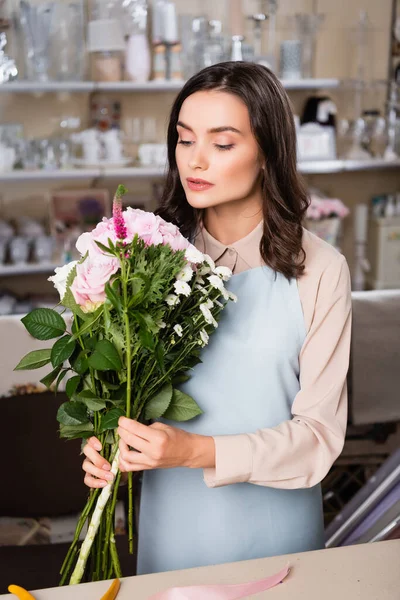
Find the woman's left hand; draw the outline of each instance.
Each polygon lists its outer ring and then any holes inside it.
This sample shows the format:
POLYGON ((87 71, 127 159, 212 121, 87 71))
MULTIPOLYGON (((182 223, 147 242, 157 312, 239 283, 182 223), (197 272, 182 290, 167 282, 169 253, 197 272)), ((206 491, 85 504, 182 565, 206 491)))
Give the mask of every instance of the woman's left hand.
POLYGON ((181 467, 202 468, 215 466, 215 447, 213 438, 190 433, 175 427, 158 422, 148 426, 122 416, 119 420, 119 426, 117 432, 121 439, 119 443, 120 453, 120 471, 139 471, 152 469, 181 467), (130 451, 129 446, 135 449, 130 451))

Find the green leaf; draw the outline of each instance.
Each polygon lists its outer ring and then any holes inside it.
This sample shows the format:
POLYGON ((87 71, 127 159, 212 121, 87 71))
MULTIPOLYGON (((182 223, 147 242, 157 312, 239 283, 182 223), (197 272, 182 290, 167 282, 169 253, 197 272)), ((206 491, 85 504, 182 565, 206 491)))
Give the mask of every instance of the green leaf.
POLYGON ((62 404, 59 408, 57 414, 57 421, 64 425, 78 425, 83 424, 88 422, 87 408, 82 402, 69 401, 62 404))
POLYGON ((42 349, 30 352, 26 355, 25 355, 14 369, 15 370, 31 370, 39 368, 46 365, 46 364, 50 363, 51 349, 42 349))
POLYGON ((96 373, 95 371, 95 378, 102 382, 107 389, 110 390, 118 390, 120 387, 120 383, 115 383, 115 384, 109 381, 108 380, 108 375, 105 373, 101 371, 97 371, 96 373))
POLYGON ((65 335, 55 342, 52 349, 51 354, 51 360, 53 367, 57 367, 61 365, 71 356, 74 351, 75 347, 75 342, 70 335, 65 335))
MULTIPOLYGON (((69 273, 66 283, 66 292, 63 297, 61 301, 63 305, 74 313, 74 315, 77 315, 84 320, 87 316, 81 309, 75 300, 70 288, 76 276, 76 264, 73 269, 69 273)), ((86 255, 79 261, 80 265, 86 259, 86 255)))
POLYGON ((171 402, 167 410, 163 416, 166 419, 182 422, 187 421, 203 413, 203 412, 192 397, 179 390, 174 389, 171 402))
POLYGON ((155 356, 159 369, 162 374, 165 374, 166 370, 165 369, 165 360, 164 362, 165 354, 165 348, 163 342, 159 341, 156 346, 155 349, 155 356))
POLYGON ((49 340, 60 336, 64 334, 66 329, 66 324, 61 315, 52 309, 44 308, 39 308, 33 310, 21 319, 22 322, 30 334, 35 338, 41 340, 49 340))
POLYGON ((100 249, 105 253, 109 255, 113 255, 115 254, 113 250, 113 249, 110 248, 106 246, 100 242, 95 240, 95 242, 100 249))
POLYGON ((120 371, 123 367, 118 351, 110 341, 105 339, 98 342, 93 353, 89 358, 89 364, 93 369, 100 370, 111 370, 120 371))
POLYGON ((55 393, 57 393, 58 389, 59 386, 62 381, 66 375, 68 373, 69 369, 65 369, 59 374, 55 387, 55 393))
POLYGON ((111 285, 107 282, 105 286, 105 292, 107 297, 110 301, 114 308, 119 312, 121 311, 122 307, 121 303, 121 299, 117 292, 115 290, 115 282, 111 285))
POLYGON ((66 393, 70 400, 75 393, 81 381, 81 377, 79 375, 71 377, 67 382, 66 385, 66 393))
POLYGON ((100 428, 98 433, 102 433, 107 430, 112 429, 116 429, 118 426, 118 421, 120 417, 125 415, 125 412, 120 408, 113 408, 104 415, 102 416, 100 428))
POLYGON ((87 439, 93 435, 94 427, 92 423, 88 421, 88 422, 83 424, 77 425, 69 425, 69 426, 61 424, 60 429, 60 437, 70 439, 82 438, 87 439))
POLYGON ((79 374, 79 375, 83 375, 88 369, 89 368, 89 364, 85 351, 81 350, 79 353, 76 357, 72 359, 72 363, 70 359, 70 362, 71 366, 75 372, 79 374))
POLYGON ((165 413, 169 406, 171 402, 173 394, 173 390, 172 385, 168 383, 162 387, 160 391, 147 402, 145 408, 145 420, 157 419, 161 417, 165 413))
POLYGON ((187 382, 191 377, 192 376, 185 374, 181 374, 183 375, 179 375, 175 376, 172 380, 172 384, 174 385, 178 385, 187 382))
POLYGON ((62 368, 61 365, 54 369, 47 375, 40 380, 41 384, 42 383, 49 389, 52 384, 58 376, 62 368))
POLYGON ((141 345, 145 348, 152 350, 154 350, 155 346, 155 342, 150 330, 149 329, 146 318, 138 311, 132 311, 132 315, 134 319, 138 322, 139 326, 139 335, 138 335, 141 345))
POLYGON ((91 331, 95 322, 99 319, 102 314, 103 310, 103 304, 93 313, 88 316, 82 326, 78 330, 74 330, 73 337, 75 340, 82 336, 89 331, 91 331))
POLYGON ((102 399, 97 397, 94 393, 89 390, 84 390, 77 395, 77 400, 81 401, 87 406, 89 410, 96 411, 104 409, 106 406, 106 402, 102 399))

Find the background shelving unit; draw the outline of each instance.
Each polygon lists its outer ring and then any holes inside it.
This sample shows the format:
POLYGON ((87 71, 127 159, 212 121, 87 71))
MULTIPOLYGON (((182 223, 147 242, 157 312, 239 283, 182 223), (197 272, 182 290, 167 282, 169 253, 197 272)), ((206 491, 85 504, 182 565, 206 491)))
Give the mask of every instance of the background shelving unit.
MULTIPOLYGON (((183 86, 185 82, 180 80, 162 81, 151 81, 144 83, 137 83, 125 81, 117 82, 97 82, 89 81, 63 82, 53 81, 41 83, 21 80, 13 82, 5 83, 0 85, 0 93, 29 93, 33 94, 48 93, 76 93, 113 92, 127 92, 131 93, 138 92, 150 93, 159 92, 178 92, 183 86)), ((340 79, 333 79, 328 78, 320 79, 281 80, 286 89, 292 90, 335 89, 339 87, 340 83, 340 79)))
MULTIPOLYGON (((118 179, 158 179, 163 177, 166 169, 159 167, 132 167, 114 168, 100 167, 98 168, 86 169, 44 170, 33 171, 21 170, 14 170, 0 174, 0 182, 18 183, 27 182, 53 181, 99 179, 107 180, 118 179)), ((400 168, 400 160, 387 161, 382 159, 373 159, 369 160, 333 160, 300 162, 297 167, 300 173, 310 175, 379 170, 391 170, 400 168)))

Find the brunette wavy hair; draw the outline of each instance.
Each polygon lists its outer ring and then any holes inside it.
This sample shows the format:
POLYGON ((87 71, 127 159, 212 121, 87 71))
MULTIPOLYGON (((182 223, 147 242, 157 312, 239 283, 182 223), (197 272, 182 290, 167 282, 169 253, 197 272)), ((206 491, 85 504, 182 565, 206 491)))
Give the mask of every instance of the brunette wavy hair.
POLYGON ((178 141, 177 124, 181 107, 186 98, 198 91, 217 90, 233 94, 240 98, 248 108, 251 127, 265 164, 262 182, 264 228, 260 251, 265 264, 288 278, 298 278, 304 271, 305 252, 302 247, 302 223, 308 204, 306 189, 297 169, 296 150, 296 136, 293 115, 289 99, 277 77, 267 68, 256 64, 244 62, 223 62, 204 69, 189 79, 176 98, 171 110, 167 138, 169 165, 164 189, 158 214, 165 219, 174 223, 186 237, 193 237, 201 220, 201 212, 189 206, 180 179, 175 156, 176 145, 178 141))

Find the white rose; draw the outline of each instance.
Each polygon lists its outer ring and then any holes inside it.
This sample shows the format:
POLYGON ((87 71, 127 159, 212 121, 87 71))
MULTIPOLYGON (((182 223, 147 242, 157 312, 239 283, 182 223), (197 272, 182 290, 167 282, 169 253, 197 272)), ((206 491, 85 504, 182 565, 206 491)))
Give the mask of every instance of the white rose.
POLYGON ((55 275, 48 278, 48 281, 51 281, 58 292, 60 296, 60 300, 62 300, 66 293, 67 289, 66 285, 68 277, 70 273, 74 268, 77 265, 78 261, 73 261, 67 264, 60 267, 55 268, 55 275))

